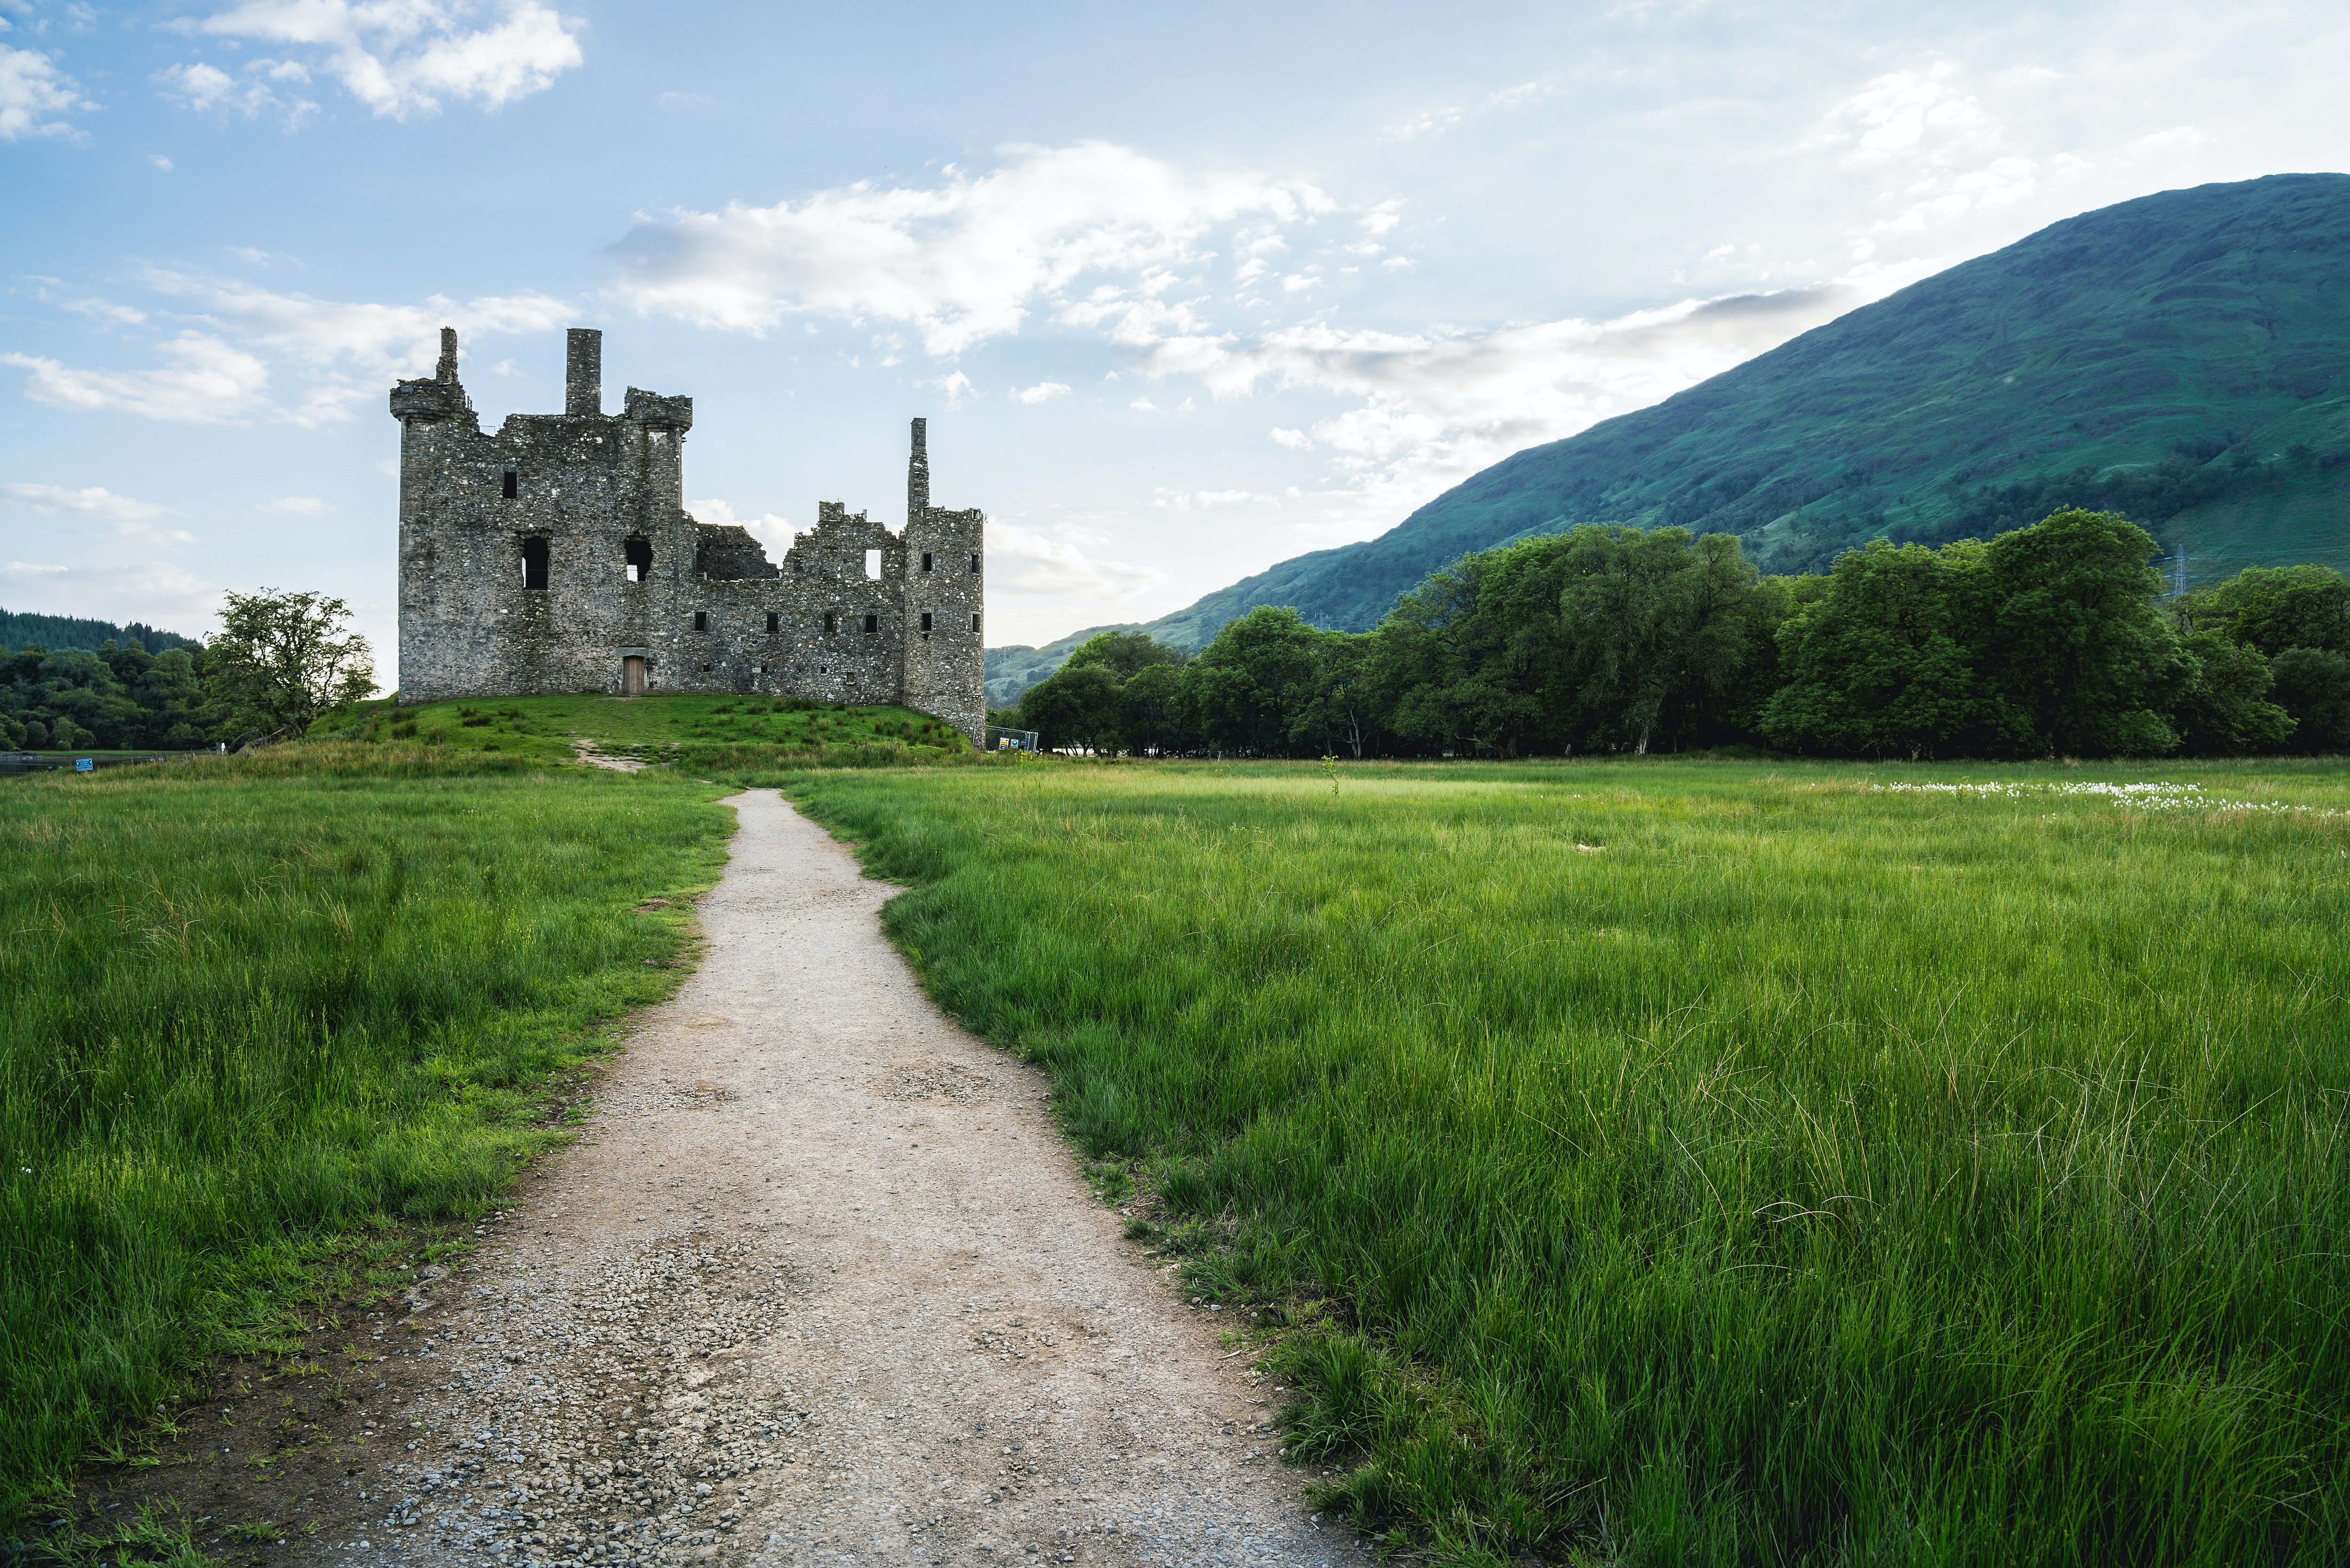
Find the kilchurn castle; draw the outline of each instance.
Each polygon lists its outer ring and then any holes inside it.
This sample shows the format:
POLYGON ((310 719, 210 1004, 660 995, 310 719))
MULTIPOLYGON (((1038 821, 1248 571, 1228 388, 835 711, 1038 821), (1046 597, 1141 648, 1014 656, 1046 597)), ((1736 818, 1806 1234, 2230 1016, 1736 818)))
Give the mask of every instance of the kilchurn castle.
POLYGON ((691 421, 691 400, 629 389, 620 414, 602 412, 599 331, 568 332, 565 412, 509 417, 495 435, 484 435, 457 374, 456 332, 444 327, 436 376, 397 382, 389 401, 402 428, 400 481, 400 659, 402 701, 585 691, 778 694, 850 703, 898 703, 948 721, 979 743, 984 722, 982 629, 984 514, 931 505, 924 421, 913 421, 905 528, 899 534, 837 503, 820 503, 815 528, 796 535, 779 568, 743 528, 699 524, 683 508, 681 448, 691 421))

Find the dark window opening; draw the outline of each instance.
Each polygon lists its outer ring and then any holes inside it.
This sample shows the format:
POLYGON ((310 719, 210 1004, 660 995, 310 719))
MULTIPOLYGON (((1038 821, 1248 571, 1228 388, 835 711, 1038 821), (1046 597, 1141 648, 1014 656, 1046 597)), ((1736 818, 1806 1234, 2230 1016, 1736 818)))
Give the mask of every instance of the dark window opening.
POLYGON ((879 635, 879 614, 868 614, 864 617, 863 629, 866 636, 879 635))
POLYGON ((693 617, 693 629, 698 632, 708 630, 708 615, 706 611, 695 611, 693 617))
POLYGON ((970 557, 971 565, 971 571, 975 574, 981 572, 981 556, 974 554, 970 557))
POLYGON ((925 573, 931 573, 933 569, 933 557, 931 554, 927 552, 922 554, 920 570, 925 573))
POLYGON ((838 617, 837 612, 827 612, 825 617, 824 627, 825 633, 828 636, 837 635, 838 617))
POLYGON ((503 497, 508 499, 517 498, 518 493, 518 474, 516 471, 507 470, 503 473, 503 497))
POLYGON ((544 537, 525 538, 522 544, 524 587, 526 590, 546 590, 548 587, 550 554, 550 541, 544 537))
POLYGON ((767 634, 772 635, 778 634, 780 629, 780 615, 775 612, 768 612, 765 618, 765 629, 767 634))
POLYGON ((923 633, 930 633, 933 628, 933 618, 931 612, 922 612, 920 619, 920 628, 923 633))
POLYGON ((651 542, 645 538, 632 537, 624 541, 624 568, 626 578, 629 582, 641 583, 649 581, 653 559, 651 542))
POLYGON ((793 556, 792 561, 792 568, 796 575, 804 572, 804 562, 798 556, 793 556))
POLYGON ((977 613, 972 613, 971 618, 971 630, 974 633, 979 633, 981 629, 981 616, 977 613))

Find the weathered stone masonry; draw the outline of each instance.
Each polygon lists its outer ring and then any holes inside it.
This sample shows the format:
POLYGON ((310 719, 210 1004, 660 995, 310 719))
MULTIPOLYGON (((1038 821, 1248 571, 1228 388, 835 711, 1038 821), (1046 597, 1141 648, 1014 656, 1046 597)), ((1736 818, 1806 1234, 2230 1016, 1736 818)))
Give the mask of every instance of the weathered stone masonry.
POLYGON ((484 435, 457 375, 456 333, 444 327, 436 376, 396 384, 390 410, 400 421, 400 695, 403 701, 577 691, 764 693, 852 703, 899 703, 948 721, 979 743, 985 721, 983 679, 983 514, 931 505, 924 420, 913 420, 906 526, 898 534, 835 501, 820 504, 815 528, 795 535, 779 567, 743 528, 699 524, 683 509, 681 452, 692 401, 629 389, 619 415, 601 412, 600 332, 575 328, 567 335, 566 412, 511 416, 494 435, 484 435))

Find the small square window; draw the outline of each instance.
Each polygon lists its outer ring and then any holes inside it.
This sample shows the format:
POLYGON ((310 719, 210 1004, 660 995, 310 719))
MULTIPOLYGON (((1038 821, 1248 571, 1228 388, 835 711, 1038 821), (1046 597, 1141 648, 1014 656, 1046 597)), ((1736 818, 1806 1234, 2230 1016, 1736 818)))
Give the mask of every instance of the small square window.
POLYGON ((867 614, 864 618, 863 628, 865 635, 870 636, 879 635, 879 614, 867 614))
POLYGON ((926 634, 933 630, 933 618, 931 612, 922 612, 920 618, 920 630, 926 634))
POLYGON ((933 557, 931 554, 925 552, 921 556, 921 564, 920 568, 923 573, 931 573, 933 569, 933 557))
POLYGON ((699 632, 708 630, 708 616, 706 611, 695 611, 693 617, 693 629, 699 632))
POLYGON ((507 470, 503 473, 503 497, 508 499, 517 498, 518 493, 518 474, 516 471, 507 470))
POLYGON ((778 634, 780 629, 780 615, 775 612, 769 612, 765 618, 765 629, 767 634, 772 635, 778 634))

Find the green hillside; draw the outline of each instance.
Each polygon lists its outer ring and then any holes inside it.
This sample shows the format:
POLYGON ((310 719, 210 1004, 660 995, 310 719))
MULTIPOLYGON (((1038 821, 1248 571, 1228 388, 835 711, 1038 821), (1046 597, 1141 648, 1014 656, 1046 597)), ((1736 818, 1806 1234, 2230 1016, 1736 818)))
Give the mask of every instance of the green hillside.
POLYGON ((2006 532, 2068 504, 2122 510, 2186 556, 2190 579, 2210 581, 2248 565, 2317 561, 2350 569, 2350 174, 2303 174, 2159 193, 2068 220, 1849 314, 1655 406, 1515 455, 1436 498, 1378 540, 1299 556, 1147 626, 1163 639, 1196 649, 1227 621, 1261 604, 1293 605, 1317 625, 1365 629, 1428 573, 1467 552, 1588 521, 1734 533, 1765 571, 1821 570, 1842 550, 1877 535, 1930 542, 2006 532))
POLYGON ((51 652, 96 651, 109 640, 121 647, 136 641, 152 654, 174 647, 197 647, 197 639, 164 631, 137 621, 122 625, 89 618, 0 610, 0 652, 36 645, 51 652))

